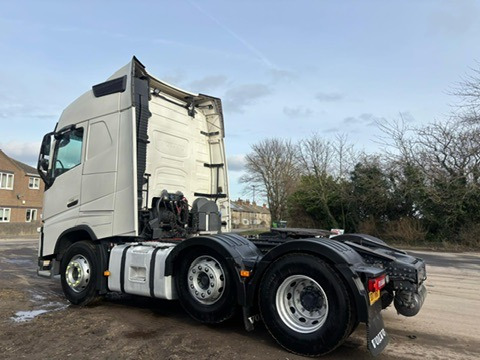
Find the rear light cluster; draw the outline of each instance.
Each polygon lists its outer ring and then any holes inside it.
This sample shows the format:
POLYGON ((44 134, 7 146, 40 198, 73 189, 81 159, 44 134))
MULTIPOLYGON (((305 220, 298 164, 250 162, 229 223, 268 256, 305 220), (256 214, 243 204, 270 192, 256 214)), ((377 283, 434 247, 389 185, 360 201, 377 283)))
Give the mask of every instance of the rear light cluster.
POLYGON ((387 282, 387 278, 386 275, 381 275, 381 276, 371 279, 369 279, 368 284, 368 290, 371 292, 375 292, 380 290, 385 286, 387 282))

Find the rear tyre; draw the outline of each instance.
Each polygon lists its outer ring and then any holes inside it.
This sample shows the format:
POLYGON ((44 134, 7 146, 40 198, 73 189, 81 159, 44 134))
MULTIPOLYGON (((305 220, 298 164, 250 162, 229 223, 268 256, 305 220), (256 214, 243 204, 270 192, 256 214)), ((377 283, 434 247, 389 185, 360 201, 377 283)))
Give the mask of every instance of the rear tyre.
POLYGON ((63 256, 61 262, 60 266, 61 282, 63 291, 66 297, 72 304, 84 306, 92 303, 100 298, 96 286, 96 282, 99 275, 97 267, 97 254, 94 245, 89 241, 80 241, 71 245, 63 256))
POLYGON ((182 306, 191 317, 200 322, 210 324, 217 324, 229 319, 234 315, 236 308, 236 292, 232 274, 225 260, 216 252, 208 248, 201 248, 186 254, 179 263, 177 269, 177 275, 175 279, 179 300, 182 306))
POLYGON ((355 321, 348 293, 342 281, 330 266, 317 257, 305 254, 291 254, 282 257, 274 262, 265 273, 260 286, 259 297, 259 305, 262 318, 269 332, 280 345, 291 352, 307 356, 318 356, 323 355, 333 350, 347 338, 355 325, 355 321))

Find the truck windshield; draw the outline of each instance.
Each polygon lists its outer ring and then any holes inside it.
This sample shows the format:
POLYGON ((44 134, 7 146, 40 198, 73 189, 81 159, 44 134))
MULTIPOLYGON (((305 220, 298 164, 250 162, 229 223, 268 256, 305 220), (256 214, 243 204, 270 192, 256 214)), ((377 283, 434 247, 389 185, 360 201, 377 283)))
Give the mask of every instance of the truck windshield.
POLYGON ((57 140, 54 159, 53 170, 53 178, 55 178, 66 172, 81 163, 83 136, 83 129, 79 128, 62 134, 57 140))

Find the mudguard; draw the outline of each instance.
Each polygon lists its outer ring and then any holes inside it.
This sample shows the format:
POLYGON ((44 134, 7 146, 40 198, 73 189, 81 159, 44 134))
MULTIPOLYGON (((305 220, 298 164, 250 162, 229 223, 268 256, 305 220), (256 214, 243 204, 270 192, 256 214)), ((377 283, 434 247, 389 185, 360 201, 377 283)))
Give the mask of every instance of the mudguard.
MULTIPOLYGON (((388 343, 389 337, 385 330, 381 310, 381 300, 370 306, 367 292, 364 285, 366 279, 378 277, 386 273, 383 269, 371 266, 365 263, 361 255, 349 246, 340 242, 321 238, 290 240, 271 249, 260 261, 256 266, 254 276, 249 283, 247 291, 247 302, 250 306, 255 307, 254 302, 258 287, 265 271, 274 260, 289 253, 298 252, 313 254, 321 258, 334 267, 343 278, 352 295, 353 295, 359 321, 366 323, 367 332, 367 347, 374 357, 381 353, 388 343)), ((250 330, 256 318, 246 308, 243 313, 249 315, 250 330)))
POLYGON ((249 240, 237 234, 230 233, 226 234, 220 234, 194 237, 184 240, 173 249, 166 260, 165 276, 173 275, 174 271, 174 266, 177 258, 187 251, 196 247, 207 247, 215 251, 224 258, 231 267, 232 273, 235 275, 238 300, 238 305, 245 306, 247 297, 246 285, 244 279, 240 277, 240 270, 247 270, 251 271, 261 256, 260 250, 249 240))
POLYGON ((313 238, 288 241, 271 249, 259 262, 255 269, 253 278, 250 281, 247 296, 247 302, 251 307, 255 303, 254 299, 264 272, 274 260, 286 254, 296 252, 310 253, 321 258, 334 267, 340 274, 345 281, 353 296, 358 312, 359 321, 363 322, 367 322, 368 318, 368 311, 367 296, 360 275, 364 274, 370 277, 379 276, 384 270, 367 266, 360 255, 350 247, 339 242, 320 238, 313 238))

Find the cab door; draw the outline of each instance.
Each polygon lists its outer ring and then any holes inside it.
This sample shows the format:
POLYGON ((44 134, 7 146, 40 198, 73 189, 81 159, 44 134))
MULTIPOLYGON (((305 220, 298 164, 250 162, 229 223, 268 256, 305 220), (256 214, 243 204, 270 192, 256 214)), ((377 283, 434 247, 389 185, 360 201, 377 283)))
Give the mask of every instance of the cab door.
POLYGON ((64 228, 74 227, 78 219, 82 176, 82 168, 85 149, 84 150, 85 128, 86 122, 78 125, 71 129, 57 135, 54 142, 54 151, 49 171, 52 182, 52 186, 47 190, 46 195, 50 192, 56 196, 45 196, 45 200, 43 216, 45 223, 45 233, 51 232, 57 227, 64 228))

